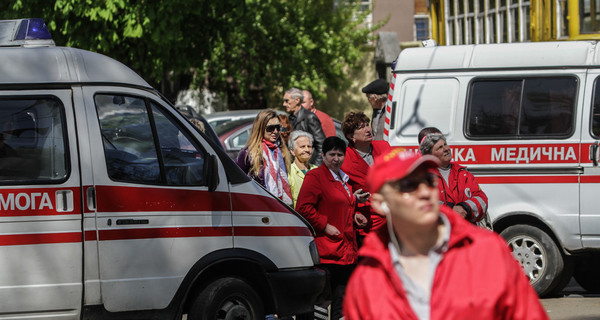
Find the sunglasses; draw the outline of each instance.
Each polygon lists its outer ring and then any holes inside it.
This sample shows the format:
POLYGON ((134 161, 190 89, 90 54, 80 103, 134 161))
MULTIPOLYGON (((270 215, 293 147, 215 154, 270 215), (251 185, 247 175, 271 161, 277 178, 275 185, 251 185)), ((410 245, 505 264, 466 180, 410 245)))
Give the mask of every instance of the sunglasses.
POLYGON ((275 131, 276 129, 279 132, 283 131, 282 130, 282 126, 279 124, 275 125, 270 125, 266 126, 266 131, 270 133, 275 131))
POLYGON ((403 179, 395 181, 389 183, 391 187, 400 192, 405 193, 411 193, 417 190, 422 183, 424 183, 429 187, 434 188, 432 187, 437 187, 438 181, 438 176, 433 173, 428 172, 422 179, 403 179))

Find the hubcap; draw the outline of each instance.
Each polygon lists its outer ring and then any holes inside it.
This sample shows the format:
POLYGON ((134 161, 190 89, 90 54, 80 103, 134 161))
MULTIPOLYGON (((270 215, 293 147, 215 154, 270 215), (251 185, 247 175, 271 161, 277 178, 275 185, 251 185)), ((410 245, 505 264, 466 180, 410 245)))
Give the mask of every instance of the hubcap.
POLYGON ((234 300, 230 300, 225 302, 221 307, 218 313, 217 319, 221 320, 245 320, 252 319, 250 311, 246 307, 246 306, 238 301, 234 300))
POLYGON ((517 237, 512 238, 508 243, 513 255, 521 265, 525 273, 529 278, 531 283, 535 283, 543 273, 547 263, 545 262, 546 256, 543 249, 535 239, 522 235, 517 237))

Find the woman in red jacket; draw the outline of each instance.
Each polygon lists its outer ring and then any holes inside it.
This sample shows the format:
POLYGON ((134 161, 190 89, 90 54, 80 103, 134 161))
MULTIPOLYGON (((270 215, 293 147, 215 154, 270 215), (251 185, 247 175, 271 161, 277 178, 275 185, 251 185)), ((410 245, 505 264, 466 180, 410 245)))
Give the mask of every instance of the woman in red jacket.
POLYGON ((317 168, 307 172, 299 194, 296 206, 296 210, 306 218, 313 227, 316 233, 316 242, 322 263, 321 267, 328 271, 332 293, 331 319, 338 319, 342 317, 341 308, 346 283, 357 262, 358 254, 355 227, 364 227, 368 220, 354 209, 357 201, 366 201, 366 197, 354 194, 352 188, 348 183, 348 176, 340 169, 344 160, 346 148, 345 142, 336 136, 326 138, 323 144, 323 164, 317 168))
POLYGON ((360 253, 362 259, 349 281, 344 302, 344 319, 432 319, 509 319, 519 320, 549 319, 521 267, 511 254, 504 240, 497 234, 471 225, 450 208, 440 205, 438 198, 437 178, 430 170, 435 168, 441 163, 433 156, 393 150, 376 159, 369 173, 368 183, 372 191, 371 204, 375 210, 387 216, 387 227, 368 234, 360 253))
MULTIPOLYGON (((349 142, 346 152, 346 157, 342 167, 345 173, 350 177, 349 182, 353 189, 356 190, 362 189, 364 193, 369 191, 367 184, 367 174, 370 166, 373 162, 373 159, 383 153, 388 152, 391 148, 387 141, 379 140, 374 140, 372 129, 370 125, 370 120, 364 113, 360 112, 351 112, 346 115, 342 124, 342 131, 349 142)), ((360 231, 360 237, 364 237, 369 231, 377 229, 385 225, 385 218, 373 211, 368 200, 363 204, 358 204, 358 209, 362 214, 366 216, 369 222, 366 228, 360 231)))

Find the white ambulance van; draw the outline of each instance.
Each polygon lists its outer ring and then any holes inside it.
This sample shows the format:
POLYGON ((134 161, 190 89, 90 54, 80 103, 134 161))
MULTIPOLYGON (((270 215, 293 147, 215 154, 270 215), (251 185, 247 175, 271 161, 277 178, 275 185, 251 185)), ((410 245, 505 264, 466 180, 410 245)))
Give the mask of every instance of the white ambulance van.
POLYGON ((600 290, 600 209, 596 201, 600 198, 600 176, 598 144, 600 137, 600 47, 597 42, 553 42, 425 47, 402 50, 397 60, 386 111, 385 137, 391 145, 417 149, 417 133, 424 127, 433 126, 439 128, 446 136, 453 151, 453 160, 467 167, 476 177, 489 199, 489 212, 495 231, 503 236, 539 294, 543 296, 559 291, 573 275, 583 287, 592 291, 600 290))
POLYGON ((72 48, 56 47, 40 19, 0 21, 0 319, 181 319, 185 313, 188 319, 264 319, 265 314, 291 315, 310 311, 325 282, 325 272, 315 267, 319 260, 311 228, 301 217, 244 175, 225 153, 191 125, 176 109, 134 72, 119 62, 102 55, 72 48))

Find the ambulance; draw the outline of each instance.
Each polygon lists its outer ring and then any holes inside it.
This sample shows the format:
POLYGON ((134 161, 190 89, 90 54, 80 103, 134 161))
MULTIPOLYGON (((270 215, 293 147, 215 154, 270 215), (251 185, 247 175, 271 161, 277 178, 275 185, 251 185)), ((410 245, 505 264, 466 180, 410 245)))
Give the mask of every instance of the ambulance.
POLYGON ((560 291, 573 275, 580 285, 589 291, 600 292, 600 207, 597 202, 600 197, 599 141, 600 137, 600 45, 593 41, 554 42, 437 46, 406 49, 400 53, 395 67, 386 110, 385 137, 391 145, 417 150, 417 134, 424 127, 435 126, 447 137, 455 162, 467 166, 489 198, 489 214, 495 231, 504 237, 539 295, 546 296, 560 291))
POLYGON ((315 267, 319 258, 311 226, 296 213, 247 177, 224 152, 191 124, 157 91, 125 65, 100 54, 55 45, 41 19, 0 20, 0 319, 181 319, 185 313, 188 319, 264 319, 266 314, 292 315, 310 311, 325 284, 325 272, 315 267))

